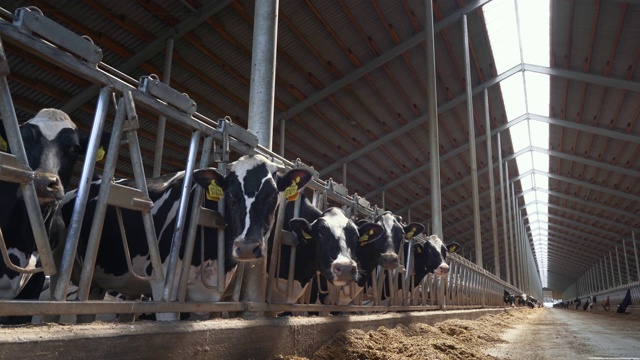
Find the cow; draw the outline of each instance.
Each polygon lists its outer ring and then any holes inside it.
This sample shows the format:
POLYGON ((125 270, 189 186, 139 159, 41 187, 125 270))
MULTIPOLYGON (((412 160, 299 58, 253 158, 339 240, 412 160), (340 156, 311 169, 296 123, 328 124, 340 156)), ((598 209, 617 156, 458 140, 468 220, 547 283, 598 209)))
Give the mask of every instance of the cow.
POLYGON ((630 289, 627 289, 626 295, 623 299, 622 303, 619 304, 616 311, 618 313, 625 313, 628 306, 632 305, 632 301, 630 289))
POLYGON ((505 289, 504 291, 504 295, 503 299, 505 304, 509 304, 511 307, 515 307, 515 301, 516 303, 515 295, 514 295, 510 293, 505 289))
MULTIPOLYGON (((70 182, 74 165, 86 148, 88 138, 80 132, 75 124, 65 112, 51 108, 40 109, 35 117, 20 126, 20 132, 30 168, 34 171, 33 181, 51 247, 55 248, 66 235, 66 230, 60 214, 60 203, 70 182)), ((12 264, 29 269, 38 266, 38 257, 33 233, 20 187, 18 183, 0 181, 0 198, 2 202, 0 209, 0 226, 12 264)), ((0 299, 6 300, 15 299, 38 299, 45 280, 45 274, 39 271, 31 276, 11 270, 0 258, 0 299)), ((30 316, 24 317, 11 317, 5 320, 10 323, 19 323, 30 322, 30 316)), ((0 135, 1 143, 6 144, 4 130, 0 135)), ((9 146, 3 146, 1 150, 10 151, 9 146)), ((5 129, 0 125, 0 131, 5 129)))
MULTIPOLYGON (((405 263, 407 267, 406 271, 412 272, 409 290, 418 287, 426 275, 430 273, 439 277, 443 277, 449 275, 449 267, 447 263, 447 253, 455 253, 459 251, 460 247, 459 243, 452 243, 445 245, 437 235, 431 235, 427 237, 416 238, 413 243, 404 241, 404 253, 407 259, 405 263)), ((411 296, 414 303, 418 302, 419 291, 415 291, 411 296)), ((398 294, 400 296, 404 281, 398 281, 398 294)), ((382 291, 382 299, 386 299, 389 294, 382 291)))
MULTIPOLYGON (((375 217, 373 222, 379 224, 383 230, 382 236, 377 240, 370 243, 365 246, 360 246, 356 251, 356 257, 358 258, 360 269, 362 275, 356 283, 354 290, 345 287, 339 294, 338 304, 343 305, 349 304, 354 298, 360 294, 367 284, 371 286, 373 280, 372 276, 373 272, 379 265, 379 270, 404 270, 399 261, 399 252, 406 239, 410 239, 422 233, 425 229, 424 225, 417 223, 413 223, 406 225, 401 225, 401 218, 388 211, 386 211, 375 217)), ((320 285, 323 289, 327 288, 321 277, 320 285)), ((359 220, 358 225, 367 223, 367 220, 359 220)), ((319 296, 322 302, 324 302, 323 296, 319 296)))
POLYGON ((347 217, 342 209, 335 207, 330 207, 319 214, 307 208, 312 205, 305 200, 305 205, 301 207, 301 217, 295 218, 288 221, 289 227, 298 240, 295 267, 295 284, 294 295, 290 298, 286 298, 284 282, 288 273, 290 253, 285 245, 280 262, 278 284, 278 290, 272 293, 271 303, 293 303, 300 297, 307 284, 312 280, 317 273, 331 283, 337 286, 345 286, 353 282, 359 281, 362 277, 357 255, 360 248, 371 246, 382 234, 382 228, 379 224, 369 223, 357 225, 347 217))
MULTIPOLYGON (((283 167, 261 155, 247 155, 228 165, 229 172, 225 177, 213 168, 193 170, 194 183, 190 189, 188 209, 190 209, 196 187, 201 186, 209 195, 222 192, 225 202, 225 254, 219 254, 224 257, 225 289, 229 283, 239 262, 248 262, 267 256, 267 240, 274 222, 275 212, 281 198, 281 193, 294 184, 301 190, 311 178, 311 172, 303 169, 295 169, 285 173, 283 167)), ((103 290, 111 289, 129 297, 138 297, 142 294, 151 294, 154 300, 161 299, 164 284, 160 281, 141 281, 129 272, 127 265, 115 208, 108 206, 95 265, 93 286, 103 290)), ((182 171, 147 180, 149 197, 153 202, 152 214, 163 268, 165 275, 185 173, 182 171)), ((188 277, 186 300, 211 302, 220 301, 223 293, 217 290, 217 261, 217 230, 209 227, 198 226, 195 245, 188 277)), ((123 225, 128 238, 130 254, 136 274, 152 275, 151 263, 141 216, 138 212, 122 209, 123 225)), ((78 246, 78 259, 83 260, 101 180, 91 185, 78 246)), ((71 217, 74 202, 70 201, 76 194, 69 194, 62 209, 64 219, 68 222, 71 217)), ((203 208, 217 210, 217 198, 204 196, 203 208)), ((158 320, 177 320, 177 314, 157 314, 158 320)), ((182 246, 175 278, 179 277, 184 249, 182 246)), ((133 186, 133 180, 127 179, 115 181, 121 185, 133 186)), ((184 227, 188 229, 190 216, 189 210, 184 227)), ((171 300, 175 300, 178 291, 174 289, 171 300)), ((183 244, 187 234, 183 231, 183 244)))

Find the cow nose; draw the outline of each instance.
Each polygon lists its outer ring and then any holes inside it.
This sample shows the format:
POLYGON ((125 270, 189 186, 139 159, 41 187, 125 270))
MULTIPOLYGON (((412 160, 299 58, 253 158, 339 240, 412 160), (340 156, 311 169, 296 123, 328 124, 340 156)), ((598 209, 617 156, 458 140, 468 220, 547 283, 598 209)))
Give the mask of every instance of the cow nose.
POLYGON ((435 274, 440 276, 447 275, 449 271, 449 267, 448 265, 443 263, 436 269, 435 274))
POLYGON ((353 281, 357 280, 357 275, 358 271, 356 263, 334 263, 331 268, 333 275, 333 283, 338 286, 347 284, 353 281))
POLYGON ((383 268, 390 270, 396 269, 397 268, 399 264, 399 260, 397 254, 393 253, 386 253, 381 255, 380 264, 383 268))
POLYGON ((255 242, 239 241, 235 241, 233 247, 233 255, 236 260, 244 261, 248 261, 257 259, 263 256, 261 247, 259 242, 255 242))
POLYGON ((63 187, 61 183, 60 179, 57 175, 48 173, 35 172, 34 180, 34 185, 38 196, 41 200, 48 201, 57 200, 61 199, 64 195, 63 187))

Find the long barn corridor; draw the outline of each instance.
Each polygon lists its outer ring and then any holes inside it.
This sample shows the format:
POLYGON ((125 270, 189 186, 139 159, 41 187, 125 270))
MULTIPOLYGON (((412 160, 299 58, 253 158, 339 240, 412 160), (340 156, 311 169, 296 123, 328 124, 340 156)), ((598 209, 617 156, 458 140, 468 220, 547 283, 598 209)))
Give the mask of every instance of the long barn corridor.
POLYGON ((528 321, 506 331, 502 336, 508 343, 498 345, 487 350, 488 354, 504 359, 640 359, 640 314, 634 313, 618 314, 614 312, 605 313, 600 311, 590 312, 572 309, 562 309, 552 308, 545 311, 532 312, 528 321))

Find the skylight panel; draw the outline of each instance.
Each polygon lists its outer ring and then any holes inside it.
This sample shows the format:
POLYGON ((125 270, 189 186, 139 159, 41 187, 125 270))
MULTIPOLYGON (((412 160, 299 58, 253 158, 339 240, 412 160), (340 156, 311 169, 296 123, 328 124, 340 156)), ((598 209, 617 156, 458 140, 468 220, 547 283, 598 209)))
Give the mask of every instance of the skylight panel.
POLYGON ((526 71, 524 73, 526 86, 527 102, 527 112, 544 116, 548 116, 550 111, 549 107, 550 97, 550 77, 545 74, 535 73, 526 71))
POLYGON ((503 100, 508 121, 511 121, 520 116, 526 113, 526 101, 524 87, 523 77, 521 73, 518 73, 500 82, 500 86, 503 97, 503 100))
POLYGON ((520 49, 517 33, 517 26, 515 12, 515 5, 513 0, 494 0, 483 7, 484 16, 494 57, 497 72, 501 73, 514 66, 521 63, 520 49))
POLYGON ((527 63, 543 66, 550 66, 550 8, 550 4, 549 0, 544 0, 526 1, 518 0, 518 6, 520 29, 520 35, 523 46, 523 61, 527 63))

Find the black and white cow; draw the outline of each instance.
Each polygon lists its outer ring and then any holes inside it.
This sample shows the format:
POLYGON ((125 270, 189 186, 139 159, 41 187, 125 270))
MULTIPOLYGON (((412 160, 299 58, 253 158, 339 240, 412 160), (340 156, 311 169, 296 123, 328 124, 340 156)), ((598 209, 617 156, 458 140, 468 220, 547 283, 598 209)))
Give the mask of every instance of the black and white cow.
MULTIPOLYGON (((375 217, 374 222, 381 226, 383 230, 382 234, 379 239, 357 249, 356 253, 359 263, 361 275, 360 279, 355 283, 355 289, 344 287, 339 295, 338 304, 343 305, 349 304, 354 298, 360 294, 367 284, 371 285, 373 271, 379 266, 384 270, 399 270, 402 268, 399 261, 399 252, 406 239, 410 239, 422 233, 425 229, 424 225, 417 223, 412 223, 408 225, 402 225, 399 217, 389 212, 385 212, 375 217)), ((360 220, 358 224, 365 224, 366 220, 360 220)), ((321 285, 325 290, 327 286, 321 285)), ((323 296, 319 296, 322 302, 323 296)))
MULTIPOLYGON (((413 256, 413 264, 407 259, 408 267, 413 267, 414 276, 412 286, 417 288, 424 277, 431 273, 439 277, 443 277, 448 275, 450 269, 447 263, 447 254, 452 253, 457 253, 461 246, 457 243, 444 244, 442 240, 436 235, 431 235, 423 239, 419 239, 413 243, 411 250, 409 248, 409 242, 405 242, 405 253, 408 258, 412 252, 413 256)), ((403 289, 402 281, 398 281, 398 290, 403 289)), ((416 300, 417 292, 411 296, 416 300)))
POLYGON ((399 252, 402 245, 409 239, 422 233, 425 229, 424 225, 419 223, 413 223, 406 225, 401 224, 401 219, 397 216, 390 212, 384 212, 376 217, 375 222, 382 226, 384 230, 383 236, 385 241, 377 242, 378 246, 376 249, 376 257, 379 261, 379 265, 386 270, 395 270, 400 266, 399 261, 399 252))
POLYGON ((514 295, 510 293, 505 289, 504 292, 504 298, 503 296, 504 303, 510 305, 511 307, 515 307, 516 299, 515 295, 514 295))
MULTIPOLYGON (((67 114, 60 110, 47 108, 40 110, 36 116, 22 125, 20 131, 30 168, 34 171, 34 184, 51 247, 53 248, 66 236, 65 227, 59 212, 59 204, 70 181, 74 165, 85 148, 87 139, 81 135, 67 114)), ((2 202, 0 209, 0 225, 11 261, 16 265, 26 268, 34 268, 39 261, 33 233, 20 188, 19 184, 15 183, 0 181, 0 198, 2 202)), ((0 299, 38 299, 45 277, 42 271, 31 276, 8 269, 5 263, 0 258, 0 299)), ((16 317, 9 320, 11 322, 28 322, 30 317, 16 317)), ((6 133, 2 132, 0 136, 4 138, 6 144, 6 133)), ((7 153, 11 150, 7 147, 7 153)))
MULTIPOLYGON (((312 178, 308 170, 294 170, 284 173, 284 168, 261 155, 243 156, 228 166, 229 172, 225 178, 213 168, 194 170, 194 183, 191 189, 188 209, 190 209, 194 191, 198 185, 206 189, 213 184, 223 189, 225 202, 225 288, 229 283, 238 262, 254 260, 266 256, 266 243, 272 227, 281 192, 294 183, 301 189, 312 178)), ((151 293, 154 299, 161 299, 163 283, 156 281, 142 281, 133 276, 128 270, 115 209, 109 205, 106 215, 94 272, 93 285, 105 290, 111 289, 128 296, 137 296, 151 293)), ((166 275, 168 257, 176 219, 185 171, 147 180, 149 196, 153 202, 152 212, 163 270, 166 275)), ((190 301, 219 301, 223 294, 217 290, 217 230, 199 226, 189 274, 186 299, 190 301)), ((123 220, 135 273, 151 275, 152 269, 140 213, 122 209, 123 220)), ((78 257, 82 260, 89 234, 100 182, 95 182, 91 187, 78 247, 78 257)), ((70 219, 73 208, 73 201, 67 201, 62 210, 66 221, 70 219)), ((203 207, 217 210, 217 201, 205 198, 203 207)), ((158 320, 176 320, 177 314, 158 314, 158 320)), ((184 248, 182 247, 175 277, 179 277, 184 248)), ((121 180, 116 182, 132 186, 133 180, 121 180)), ((177 290, 173 289, 173 297, 177 297, 177 290)), ((187 212, 186 229, 190 217, 187 212)), ((186 235, 184 230, 183 243, 186 235)))
MULTIPOLYGON (((289 220, 289 225, 299 242, 295 265, 295 274, 296 286, 294 294, 291 298, 286 298, 286 294, 282 291, 273 292, 272 303, 293 303, 301 296, 304 289, 317 273, 331 283, 337 286, 343 286, 359 281, 362 275, 358 263, 357 253, 359 248, 368 246, 379 238, 382 233, 382 229, 378 224, 368 223, 357 226, 340 208, 332 207, 322 212, 319 217, 310 222, 308 218, 300 217, 289 220)), ((280 268, 280 278, 277 282, 284 283, 288 272, 288 262, 282 258, 280 268)), ((304 216, 302 210, 300 216, 304 216)))

